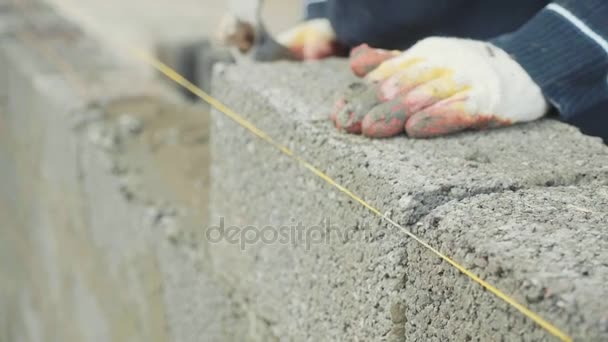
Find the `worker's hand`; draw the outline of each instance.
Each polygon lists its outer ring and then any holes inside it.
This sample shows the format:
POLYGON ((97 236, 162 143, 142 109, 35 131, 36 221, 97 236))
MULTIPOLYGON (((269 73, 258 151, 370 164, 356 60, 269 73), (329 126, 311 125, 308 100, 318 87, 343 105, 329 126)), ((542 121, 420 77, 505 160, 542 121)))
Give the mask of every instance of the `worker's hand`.
POLYGON ((334 31, 327 19, 315 19, 304 22, 287 31, 280 34, 275 38, 279 45, 266 43, 271 39, 259 24, 253 24, 238 18, 233 15, 226 15, 221 19, 217 34, 218 41, 225 45, 235 47, 243 54, 248 53, 255 48, 268 49, 273 51, 259 51, 255 54, 265 56, 264 60, 282 59, 286 58, 300 60, 320 59, 331 56, 342 54, 346 49, 337 43, 334 31))
POLYGON ((288 48, 296 59, 303 60, 307 60, 320 59, 339 54, 344 49, 337 43, 335 33, 328 19, 314 19, 302 23, 287 31, 280 34, 277 38, 278 43, 288 48))
POLYGON ((465 39, 432 37, 422 40, 403 53, 374 49, 365 45, 353 50, 351 54, 351 67, 356 74, 365 77, 365 82, 351 85, 332 113, 332 119, 338 128, 347 132, 378 138, 392 136, 405 132, 412 138, 425 138, 444 135, 468 129, 481 129, 499 127, 538 119, 548 111, 548 105, 540 89, 521 66, 503 50, 489 43, 465 39))

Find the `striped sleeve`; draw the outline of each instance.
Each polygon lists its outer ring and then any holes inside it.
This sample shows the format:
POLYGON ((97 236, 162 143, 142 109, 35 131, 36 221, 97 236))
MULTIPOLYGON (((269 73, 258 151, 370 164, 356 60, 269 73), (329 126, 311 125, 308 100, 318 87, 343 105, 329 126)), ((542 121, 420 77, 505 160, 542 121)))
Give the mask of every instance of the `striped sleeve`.
POLYGON ((305 0, 304 2, 305 18, 306 20, 322 18, 327 18, 327 0, 305 0))
POLYGON ((564 0, 551 3, 526 24, 516 32, 497 38, 493 42, 511 54, 540 86, 548 100, 555 106, 564 120, 578 126, 586 133, 603 137, 608 142, 608 0, 564 0))

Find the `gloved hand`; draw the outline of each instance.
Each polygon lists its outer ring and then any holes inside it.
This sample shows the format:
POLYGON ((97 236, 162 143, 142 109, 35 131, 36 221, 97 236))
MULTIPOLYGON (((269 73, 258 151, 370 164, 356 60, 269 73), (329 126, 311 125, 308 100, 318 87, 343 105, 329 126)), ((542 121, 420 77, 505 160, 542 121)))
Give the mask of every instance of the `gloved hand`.
POLYGON ((426 138, 448 134, 469 129, 481 129, 499 127, 538 119, 548 112, 548 105, 540 89, 521 66, 504 51, 490 43, 465 39, 432 37, 420 41, 404 53, 375 49, 362 45, 351 52, 351 67, 357 76, 364 76, 364 82, 351 85, 342 99, 338 101, 331 116, 337 128, 347 132, 377 138, 393 136, 405 131, 410 138, 426 138))
POLYGON ((287 31, 280 34, 277 38, 278 43, 288 48, 296 59, 303 60, 307 60, 320 59, 340 54, 345 49, 337 42, 335 33, 328 19, 313 19, 304 22, 287 31))
MULTIPOLYGON (((264 61, 287 58, 301 60, 321 59, 327 57, 342 54, 347 50, 337 43, 335 34, 328 19, 313 19, 297 25, 291 29, 278 35, 276 41, 287 50, 287 54, 272 44, 267 44, 258 48, 266 48, 274 51, 263 51, 257 55, 267 56, 264 61)), ((263 36, 267 34, 260 23, 256 24, 246 22, 232 15, 227 15, 222 18, 217 34, 218 40, 225 45, 236 47, 242 53, 246 53, 255 48, 257 44, 264 44, 272 38, 263 36)))

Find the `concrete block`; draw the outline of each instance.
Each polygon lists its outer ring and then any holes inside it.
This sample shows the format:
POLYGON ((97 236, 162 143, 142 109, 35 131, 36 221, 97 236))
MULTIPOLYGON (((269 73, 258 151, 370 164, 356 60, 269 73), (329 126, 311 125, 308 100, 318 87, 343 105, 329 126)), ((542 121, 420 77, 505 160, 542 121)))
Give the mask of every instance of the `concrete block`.
MULTIPOLYGON (((210 220, 207 238, 211 240, 210 255, 215 268, 249 304, 247 310, 265 322, 264 328, 277 338, 304 340, 551 340, 549 334, 399 231, 373 216, 370 212, 219 113, 213 113, 210 220), (217 234, 223 220, 224 235, 217 234)), ((431 140, 411 140, 405 137, 382 140, 373 140, 336 132, 327 118, 336 96, 353 79, 342 60, 300 64, 284 63, 233 67, 220 70, 214 82, 214 93, 220 100, 291 149, 396 221, 419 232, 430 243, 464 263, 458 251, 446 249, 459 241, 459 235, 443 234, 442 240, 419 227, 440 207, 488 194, 499 197, 504 193, 542 192, 552 187, 606 186, 608 179, 608 150, 600 140, 583 136, 574 128, 551 119, 505 129, 463 134, 431 140)), ((577 336, 597 336, 598 330, 582 332, 564 313, 543 309, 543 305, 529 304, 556 320, 564 330, 577 336)), ((520 287, 512 285, 523 279, 507 273, 497 285, 521 299, 520 287)), ((484 235, 484 225, 469 226, 471 236, 484 235)), ((597 231, 601 229, 600 221, 589 220, 589 226, 597 231)), ((501 238, 490 234, 483 243, 489 245, 501 238)), ((513 274, 527 273, 510 264, 513 274)), ((576 311, 585 317, 595 316, 590 312, 576 311)))

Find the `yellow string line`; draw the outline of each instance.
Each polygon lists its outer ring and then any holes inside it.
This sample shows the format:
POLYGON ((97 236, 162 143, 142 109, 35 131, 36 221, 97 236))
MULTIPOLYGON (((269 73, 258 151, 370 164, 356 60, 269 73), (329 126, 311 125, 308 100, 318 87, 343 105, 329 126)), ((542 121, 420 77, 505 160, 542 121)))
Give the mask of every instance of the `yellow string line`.
POLYGON ((554 336, 566 342, 572 341, 571 337, 548 321, 497 288, 484 280, 448 256, 436 249, 401 225, 385 215, 379 210, 343 186, 319 169, 294 153, 288 148, 276 142, 267 134, 242 116, 235 112, 213 97, 186 79, 173 69, 145 52, 130 49, 136 56, 153 67, 171 80, 188 90, 237 123, 293 159, 320 178, 366 208, 373 213, 399 229, 411 238, 430 251, 493 294, 510 305, 554 336))

